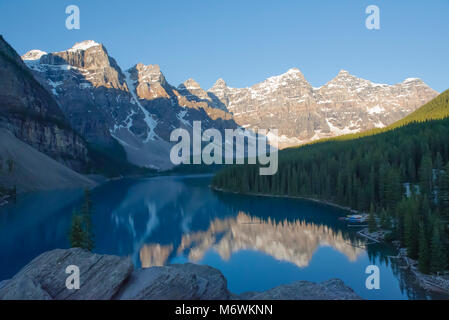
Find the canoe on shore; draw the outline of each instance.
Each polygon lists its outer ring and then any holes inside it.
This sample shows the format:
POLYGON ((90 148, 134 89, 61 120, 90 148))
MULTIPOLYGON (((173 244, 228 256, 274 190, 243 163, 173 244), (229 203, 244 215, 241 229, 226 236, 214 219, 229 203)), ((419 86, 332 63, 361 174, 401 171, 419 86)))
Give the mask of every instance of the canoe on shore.
POLYGON ((340 221, 341 220, 352 222, 365 222, 367 219, 367 215, 363 215, 357 214, 355 215, 348 215, 344 217, 339 217, 340 221))

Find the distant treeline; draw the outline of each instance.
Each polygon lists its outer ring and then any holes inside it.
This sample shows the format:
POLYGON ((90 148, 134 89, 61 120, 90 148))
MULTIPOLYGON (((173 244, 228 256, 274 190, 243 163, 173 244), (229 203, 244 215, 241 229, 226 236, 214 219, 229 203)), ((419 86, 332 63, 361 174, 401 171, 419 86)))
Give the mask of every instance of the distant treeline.
POLYGON ((236 192, 299 196, 324 200, 366 212, 372 211, 381 219, 377 225, 393 230, 389 239, 400 241, 408 250, 408 256, 419 260, 419 269, 424 272, 434 272, 446 269, 448 264, 449 177, 449 109, 449 90, 442 94, 401 121, 381 131, 377 130, 361 134, 342 137, 301 147, 284 150, 279 153, 279 172, 272 176, 260 176, 257 165, 243 165, 227 167, 220 171, 213 179, 212 186, 236 192))

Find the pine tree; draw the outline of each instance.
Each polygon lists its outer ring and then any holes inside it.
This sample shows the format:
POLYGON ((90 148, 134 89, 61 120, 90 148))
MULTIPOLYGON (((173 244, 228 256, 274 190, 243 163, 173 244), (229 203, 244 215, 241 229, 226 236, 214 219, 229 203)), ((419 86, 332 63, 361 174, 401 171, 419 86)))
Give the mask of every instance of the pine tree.
POLYGON ((420 225, 419 240, 419 250, 418 267, 419 271, 423 273, 429 273, 430 269, 429 262, 430 262, 429 249, 428 243, 424 226, 423 224, 420 225))
POLYGON ((94 236, 92 228, 92 203, 89 189, 85 189, 84 193, 85 197, 85 199, 83 205, 81 209, 81 214, 84 226, 85 234, 84 243, 83 247, 88 250, 92 251, 94 247, 94 236))
POLYGON ((441 271, 446 269, 447 263, 447 258, 445 249, 440 236, 440 226, 439 222, 436 218, 432 230, 431 250, 430 271, 434 273, 441 271))
POLYGON ((407 253, 411 258, 415 259, 418 257, 419 245, 417 236, 419 235, 419 223, 417 213, 417 208, 414 202, 408 199, 402 201, 403 205, 400 210, 404 210, 404 238, 407 249, 407 253))
POLYGON ((444 163, 443 164, 443 159, 440 153, 441 152, 437 152, 434 163, 434 168, 436 171, 436 185, 438 185, 441 173, 441 171, 443 167, 444 163))
POLYGON ((401 184, 399 171, 395 169, 391 168, 387 172, 384 189, 385 195, 385 201, 387 208, 394 209, 401 198, 402 193, 402 189, 401 184))
POLYGON ((374 204, 372 203, 371 202, 370 209, 368 220, 368 224, 369 232, 371 233, 377 230, 377 225, 374 214, 374 204))
POLYGON ((83 229, 83 220, 80 214, 76 211, 74 211, 72 216, 72 220, 71 227, 69 235, 69 240, 71 247, 76 247, 83 248, 84 246, 85 232, 83 229))
POLYGON ((92 202, 90 196, 90 191, 86 189, 85 192, 85 200, 81 208, 81 211, 79 212, 75 210, 73 213, 71 227, 69 235, 69 240, 72 247, 78 247, 92 251, 94 247, 94 237, 92 229, 92 223, 91 219, 92 211, 92 202))
POLYGON ((375 174, 374 166, 371 166, 369 177, 368 186, 368 193, 370 204, 373 204, 376 200, 376 196, 375 198, 376 193, 375 174))
POLYGON ((381 228, 386 229, 387 227, 387 211, 384 209, 382 209, 380 213, 380 222, 381 228))
POLYGON ((407 169, 408 177, 410 182, 415 182, 416 180, 416 169, 415 164, 413 160, 413 158, 409 158, 407 164, 407 169))
POLYGON ((438 203, 442 216, 443 215, 447 217, 445 218, 449 217, 449 161, 444 168, 443 171, 440 176, 439 182, 438 203))
POLYGON ((428 153, 422 156, 421 163, 419 170, 420 192, 421 195, 425 195, 430 199, 432 192, 433 177, 432 170, 432 160, 429 154, 428 153))
POLYGON ((389 162, 382 162, 379 168, 378 179, 379 180, 378 187, 378 193, 379 197, 380 207, 385 208, 386 206, 385 194, 387 181, 388 163, 389 162))

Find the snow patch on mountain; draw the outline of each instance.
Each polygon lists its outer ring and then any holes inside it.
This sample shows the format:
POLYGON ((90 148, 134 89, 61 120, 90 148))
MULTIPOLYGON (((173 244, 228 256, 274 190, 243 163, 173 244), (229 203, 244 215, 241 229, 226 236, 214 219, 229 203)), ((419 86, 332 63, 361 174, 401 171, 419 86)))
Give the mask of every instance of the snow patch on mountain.
POLYGON ((87 40, 75 44, 72 48, 71 48, 66 51, 73 52, 80 50, 84 51, 92 47, 99 46, 100 46, 100 44, 92 40, 87 40))
POLYGON ((385 108, 378 106, 380 105, 374 105, 376 106, 367 109, 368 114, 372 115, 375 114, 379 114, 383 112, 385 112, 385 108))
POLYGON ((30 61, 39 60, 42 56, 47 54, 47 52, 41 50, 35 49, 33 50, 31 50, 26 53, 21 57, 23 61, 27 60, 30 61))
POLYGON ((144 115, 144 120, 150 130, 144 142, 148 142, 150 140, 155 140, 159 137, 158 136, 154 131, 158 123, 159 122, 155 119, 153 117, 141 104, 135 92, 135 86, 130 76, 129 70, 128 70, 124 72, 127 86, 128 86, 128 89, 137 105, 143 113, 144 115))
POLYGON ((334 136, 344 135, 345 134, 355 133, 361 131, 358 129, 352 129, 348 126, 347 126, 342 129, 339 128, 330 122, 329 119, 326 119, 326 122, 330 129, 331 133, 333 133, 334 136))
POLYGON ((184 109, 177 113, 176 115, 177 119, 181 121, 184 125, 191 127, 192 125, 185 119, 183 118, 187 115, 188 111, 185 107, 184 109))
POLYGON ((414 82, 414 81, 418 81, 421 79, 417 78, 408 78, 404 80, 403 83, 414 82))
POLYGON ((55 82, 49 79, 48 82, 48 84, 53 88, 51 89, 53 94, 57 96, 58 94, 56 90, 59 86, 63 84, 63 83, 64 82, 60 81, 55 82))

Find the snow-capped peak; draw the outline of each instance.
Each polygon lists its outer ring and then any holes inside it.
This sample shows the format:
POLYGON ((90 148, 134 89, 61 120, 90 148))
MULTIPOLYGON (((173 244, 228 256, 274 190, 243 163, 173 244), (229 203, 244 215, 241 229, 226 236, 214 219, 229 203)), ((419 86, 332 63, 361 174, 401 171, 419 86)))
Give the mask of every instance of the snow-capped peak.
POLYGON ((335 77, 329 82, 328 83, 342 82, 346 82, 363 81, 363 79, 358 78, 347 71, 343 69, 341 69, 335 77))
POLYGON ((341 69, 338 74, 339 75, 350 75, 350 74, 347 70, 341 69))
POLYGON ((300 70, 297 68, 291 68, 285 73, 288 74, 302 74, 300 70))
POLYGON ((420 79, 418 78, 408 78, 404 80, 403 83, 406 83, 416 81, 420 81, 420 79))
POLYGON ((84 41, 76 43, 71 49, 67 50, 70 51, 76 51, 81 50, 83 51, 88 49, 92 47, 99 46, 100 44, 92 40, 86 40, 84 41))
POLYGON ((36 49, 29 51, 23 55, 22 56, 22 60, 39 60, 42 56, 47 54, 47 52, 36 49))
POLYGON ((136 70, 137 72, 138 81, 140 82, 153 84, 154 83, 158 83, 162 85, 166 85, 166 80, 163 74, 160 69, 160 65, 154 64, 145 65, 141 63, 139 63, 129 69, 128 68, 128 72, 133 72, 133 70, 136 70))
POLYGON ((305 80, 303 75, 299 69, 297 68, 291 68, 286 72, 280 75, 274 76, 268 78, 263 82, 259 84, 269 83, 274 84, 279 84, 279 85, 286 79, 300 79, 305 80))
POLYGON ((185 89, 189 90, 194 89, 201 89, 200 85, 192 78, 190 78, 184 82, 180 85, 177 87, 180 89, 185 89))
POLYGON ((221 87, 227 87, 227 83, 221 78, 219 78, 214 84, 212 88, 221 87))

